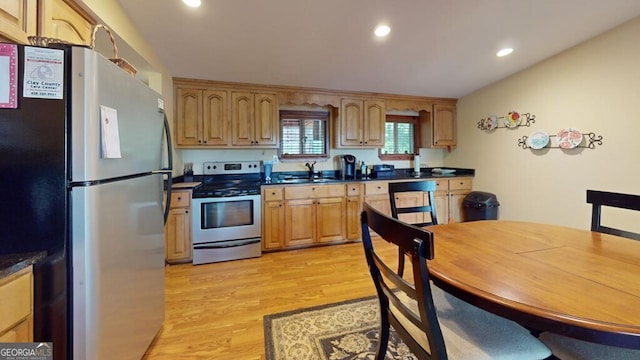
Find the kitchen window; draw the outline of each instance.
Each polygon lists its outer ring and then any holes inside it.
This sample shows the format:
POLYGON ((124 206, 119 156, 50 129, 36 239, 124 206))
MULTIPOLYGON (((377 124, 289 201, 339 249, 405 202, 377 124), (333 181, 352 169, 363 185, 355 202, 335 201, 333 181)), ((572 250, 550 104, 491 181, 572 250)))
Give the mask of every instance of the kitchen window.
POLYGON ((394 160, 413 159, 413 155, 417 153, 418 133, 419 116, 395 115, 386 115, 385 128, 385 147, 379 150, 379 158, 385 160, 394 160))
POLYGON ((282 110, 280 113, 280 120, 281 140, 278 154, 280 159, 293 159, 297 160, 308 159, 325 159, 329 157, 329 112, 315 111, 296 111, 282 110))

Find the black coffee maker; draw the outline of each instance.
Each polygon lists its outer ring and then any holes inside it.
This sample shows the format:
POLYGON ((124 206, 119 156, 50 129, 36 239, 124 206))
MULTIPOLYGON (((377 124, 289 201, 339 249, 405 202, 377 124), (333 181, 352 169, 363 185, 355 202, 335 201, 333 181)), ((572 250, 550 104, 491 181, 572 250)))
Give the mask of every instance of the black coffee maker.
POLYGON ((355 179, 356 177, 356 157, 352 155, 344 155, 343 154, 341 163, 342 167, 341 172, 343 178, 346 179, 355 179))

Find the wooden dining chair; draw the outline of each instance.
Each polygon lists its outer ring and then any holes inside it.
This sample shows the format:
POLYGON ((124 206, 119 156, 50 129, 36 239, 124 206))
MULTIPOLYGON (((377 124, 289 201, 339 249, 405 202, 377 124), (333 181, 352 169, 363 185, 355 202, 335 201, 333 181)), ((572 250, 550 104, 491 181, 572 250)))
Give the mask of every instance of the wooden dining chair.
MULTIPOLYGON (((391 214, 394 218, 419 227, 438 224, 435 203, 435 198, 434 194, 437 188, 436 181, 412 181, 408 182, 397 182, 388 184, 391 214), (402 193, 413 193, 415 196, 406 197, 402 196, 402 193), (429 201, 425 205, 425 196, 429 201), (419 197, 417 193, 423 193, 419 197)), ((403 275, 405 262, 405 255, 399 250, 398 270, 398 274, 403 275)))
POLYGON ((640 240, 640 234, 628 231, 605 226, 601 224, 602 207, 604 206, 631 210, 640 211, 640 195, 636 195, 608 192, 592 190, 587 190, 587 203, 591 203, 592 205, 591 231, 593 231, 615 235, 636 240, 640 240))
POLYGON ((431 232, 397 220, 381 213, 365 202, 361 218, 364 251, 367 263, 378 295, 381 319, 379 342, 377 347, 376 360, 383 360, 386 353, 391 325, 417 359, 429 359, 438 360, 451 358, 459 360, 506 359, 545 359, 551 355, 551 351, 524 328, 514 322, 492 314, 460 300, 432 285, 428 270, 428 261, 434 259, 434 238, 431 232), (384 240, 396 246, 411 258, 413 280, 408 280, 397 274, 375 251, 372 240, 370 230, 374 231, 384 240))

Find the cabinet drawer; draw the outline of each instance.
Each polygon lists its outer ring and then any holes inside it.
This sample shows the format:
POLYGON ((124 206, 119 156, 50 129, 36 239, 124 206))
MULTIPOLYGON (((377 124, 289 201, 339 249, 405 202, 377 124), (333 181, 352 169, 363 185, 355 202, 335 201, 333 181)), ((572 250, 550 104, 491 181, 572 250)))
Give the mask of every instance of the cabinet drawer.
POLYGON ((31 332, 30 319, 26 319, 21 322, 0 336, 0 342, 30 342, 31 338, 30 336, 31 332))
POLYGON ((330 197, 345 197, 345 188, 344 184, 324 184, 322 185, 289 186, 285 188, 285 199, 323 198, 330 197))
POLYGON ((470 178, 461 178, 457 179, 450 179, 449 182, 449 190, 468 190, 472 189, 472 179, 470 178))
POLYGON ((187 191, 176 191, 174 190, 171 195, 171 202, 170 206, 171 208, 175 208, 190 207, 191 192, 187 191))
POLYGON ((437 180, 436 183, 436 187, 437 191, 447 191, 449 187, 449 181, 447 180, 437 180))
POLYGON ((361 185, 356 183, 350 183, 352 184, 347 184, 346 187, 347 196, 356 196, 360 195, 361 191, 361 185))
POLYGON ((388 183, 385 181, 372 181, 374 182, 369 182, 365 183, 365 195, 369 195, 388 194, 388 183))
POLYGON ((30 315, 32 306, 32 274, 29 267, 0 281, 0 333, 17 323, 22 319, 30 315))
POLYGON ((263 201, 278 201, 283 199, 283 193, 284 189, 281 187, 269 187, 263 189, 263 201))

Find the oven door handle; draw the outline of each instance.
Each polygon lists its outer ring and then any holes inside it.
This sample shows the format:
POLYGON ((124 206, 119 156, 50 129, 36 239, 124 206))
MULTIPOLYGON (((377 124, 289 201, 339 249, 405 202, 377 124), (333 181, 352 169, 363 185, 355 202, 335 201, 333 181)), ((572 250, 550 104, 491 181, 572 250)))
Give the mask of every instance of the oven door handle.
POLYGON ((253 239, 244 241, 235 240, 231 243, 222 242, 216 243, 198 244, 194 244, 193 247, 195 249, 215 249, 230 248, 244 246, 261 242, 261 239, 253 239))

